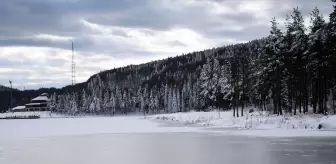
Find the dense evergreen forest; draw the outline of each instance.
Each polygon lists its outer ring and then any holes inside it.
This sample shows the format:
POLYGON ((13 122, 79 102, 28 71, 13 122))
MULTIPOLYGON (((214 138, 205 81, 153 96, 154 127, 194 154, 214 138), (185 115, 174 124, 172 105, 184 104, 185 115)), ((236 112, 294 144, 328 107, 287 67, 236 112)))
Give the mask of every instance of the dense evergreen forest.
MULTIPOLYGON (((329 21, 324 19, 317 8, 312 11, 310 19, 312 25, 306 30, 303 17, 298 7, 294 9, 287 17, 285 31, 281 31, 275 17, 271 22, 270 36, 245 43, 226 46, 183 55, 139 65, 133 65, 101 72, 89 78, 86 82, 58 89, 42 89, 38 91, 19 91, 15 90, 13 94, 16 99, 17 104, 21 102, 23 97, 44 92, 49 93, 51 98, 49 106, 54 111, 72 114, 90 113, 95 114, 107 114, 137 112, 158 113, 182 112, 193 110, 201 110, 205 111, 214 108, 225 110, 232 110, 235 117, 243 116, 243 109, 249 106, 254 106, 264 110, 269 110, 278 115, 286 113, 294 114, 310 112, 324 114, 335 112, 334 103, 336 95, 336 8, 334 5, 334 10, 329 16, 329 21)), ((9 92, 1 92, 2 97, 9 92)))

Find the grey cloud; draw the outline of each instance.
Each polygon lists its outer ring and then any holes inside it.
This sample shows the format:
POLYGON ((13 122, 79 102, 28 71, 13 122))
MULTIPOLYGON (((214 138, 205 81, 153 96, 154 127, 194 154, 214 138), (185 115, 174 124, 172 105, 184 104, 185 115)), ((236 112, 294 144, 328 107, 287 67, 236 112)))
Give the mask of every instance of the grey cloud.
MULTIPOLYGON (((70 41, 40 39, 34 38, 35 35, 42 34, 46 34, 59 36, 74 37, 75 51, 81 51, 82 55, 89 58, 87 54, 100 53, 104 53, 117 58, 123 58, 135 56, 154 56, 154 53, 139 49, 117 41, 100 42, 95 38, 86 34, 92 34, 92 32, 79 21, 83 19, 96 24, 132 28, 140 28, 147 35, 155 36, 152 30, 167 30, 176 27, 187 28, 193 30, 208 39, 213 40, 224 38, 240 41, 246 41, 269 35, 269 29, 268 24, 272 17, 277 17, 279 20, 285 18, 286 14, 290 14, 293 7, 298 6, 304 15, 308 16, 315 6, 319 8, 323 14, 329 14, 332 10, 332 3, 328 0, 264 0, 268 3, 275 3, 274 7, 270 9, 270 15, 266 15, 266 20, 261 20, 255 15, 245 12, 238 12, 226 14, 210 15, 210 8, 201 5, 187 6, 180 8, 182 6, 163 6, 160 0, 1 0, 0 5, 0 47, 11 46, 51 47, 71 50, 70 41), (242 30, 230 30, 229 26, 243 26, 242 30), (282 4, 290 3, 290 9, 282 8, 282 4)), ((213 3, 224 4, 228 7, 234 9, 240 4, 252 0, 196 0, 196 2, 212 1, 213 3)), ((33 64, 28 61, 22 63, 18 63, 5 59, 0 59, 0 67, 12 67, 21 64, 15 67, 26 67, 33 64)), ((111 34, 117 36, 128 38, 130 36, 121 30, 113 30, 111 34)), ((167 42, 167 45, 174 46, 185 46, 186 43, 180 43, 176 37, 176 41, 167 42)), ((56 68, 65 61, 47 61, 48 65, 56 68)), ((48 76, 48 71, 39 70, 40 76, 48 76)), ((2 74, 0 80, 0 84, 7 83, 2 74)), ((23 74, 9 75, 7 77, 23 77, 23 74)), ((231 44, 230 41, 223 40, 220 44, 231 44)), ((168 2, 182 2, 185 0, 169 0, 168 2)), ((64 72, 54 73, 58 76, 64 74, 64 72)), ((89 68, 91 69, 99 71, 99 68, 89 68)), ((51 85, 59 86, 59 84, 50 84, 51 85)))
POLYGON ((17 65, 17 63, 12 61, 8 59, 0 59, 0 69, 2 67, 7 68, 11 66, 15 66, 16 63, 17 65))
POLYGON ((113 30, 112 33, 112 35, 124 37, 131 37, 123 31, 121 30, 113 30))
POLYGON ((174 47, 183 47, 187 46, 187 45, 177 40, 174 41, 170 42, 169 41, 169 45, 170 45, 174 47))
MULTIPOLYGON (((26 90, 31 89, 36 89, 44 87, 53 87, 60 88, 64 86, 64 84, 70 84, 70 81, 65 79, 63 80, 55 81, 51 82, 50 80, 32 79, 20 78, 12 78, 13 86, 15 88, 22 90, 25 88, 26 90), (27 82, 32 83, 36 83, 34 84, 29 84, 28 86, 27 82), (42 83, 44 84, 41 84, 42 83)), ((9 86, 7 78, 1 78, 1 75, 0 78, 0 84, 7 86, 9 86)))
MULTIPOLYGON (((214 29, 214 27, 222 25, 243 25, 248 32, 248 27, 253 25, 258 19, 253 15, 246 13, 235 13, 226 15, 210 16, 207 8, 200 6, 189 6, 184 9, 174 9, 163 6, 158 1, 150 0, 145 0, 141 1, 135 0, 124 0, 118 1, 112 0, 98 0, 94 1, 88 0, 78 0, 74 1, 68 0, 59 1, 49 0, 2 0, 0 7, 0 21, 2 25, 0 28, 0 36, 5 37, 12 37, 11 39, 3 40, 1 45, 15 45, 40 46, 66 48, 62 43, 50 43, 33 40, 21 39, 24 36, 29 36, 40 33, 56 35, 71 36, 77 38, 77 42, 83 42, 82 47, 79 43, 79 48, 86 50, 92 47, 92 42, 86 40, 82 41, 85 37, 85 30, 79 19, 86 19, 90 22, 105 25, 111 25, 129 27, 140 27, 144 28, 165 30, 174 27, 183 27, 192 29, 202 34, 211 38, 226 37, 218 35, 228 33, 231 31, 214 29)), ((328 0, 324 1, 309 0, 281 1, 269 0, 268 3, 275 3, 277 8, 282 3, 291 3, 300 7, 306 15, 316 6, 320 8, 322 13, 329 13, 332 9, 331 4, 328 0)), ((220 4, 224 2, 229 7, 233 8, 246 1, 212 0, 214 2, 220 4)), ((274 7, 272 16, 283 18, 289 13, 291 9, 282 10, 274 7)), ((124 37, 130 37, 121 31, 114 31, 113 34, 124 37)), ((249 40, 257 37, 244 37, 249 40)), ((207 0, 197 0, 201 2, 207 0)), ((232 33, 238 34, 234 30, 232 33)), ((247 32, 241 32, 242 35, 247 32)))

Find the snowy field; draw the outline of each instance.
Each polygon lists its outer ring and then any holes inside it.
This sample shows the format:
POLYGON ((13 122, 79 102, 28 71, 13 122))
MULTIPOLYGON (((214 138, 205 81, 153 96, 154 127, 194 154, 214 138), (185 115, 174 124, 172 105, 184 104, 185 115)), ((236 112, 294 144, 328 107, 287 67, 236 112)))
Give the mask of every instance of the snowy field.
POLYGON ((163 114, 150 116, 149 119, 154 120, 161 120, 177 122, 186 126, 191 125, 199 127, 204 127, 212 132, 230 135, 250 135, 254 136, 277 137, 306 136, 336 136, 336 116, 310 115, 284 116, 270 115, 264 112, 245 113, 245 116, 237 118, 232 116, 232 111, 226 112, 220 112, 215 111, 211 112, 191 112, 183 113, 163 114), (321 129, 318 128, 320 124, 321 129))

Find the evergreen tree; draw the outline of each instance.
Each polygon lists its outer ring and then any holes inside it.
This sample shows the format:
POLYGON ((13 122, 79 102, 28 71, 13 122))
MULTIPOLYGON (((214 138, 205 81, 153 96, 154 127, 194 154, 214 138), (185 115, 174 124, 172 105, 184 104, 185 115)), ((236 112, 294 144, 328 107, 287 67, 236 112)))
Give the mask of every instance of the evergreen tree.
POLYGON ((319 102, 319 113, 324 113, 325 109, 323 109, 324 94, 323 93, 323 80, 325 78, 323 74, 323 70, 325 70, 325 66, 323 66, 325 62, 326 57, 324 56, 325 52, 323 52, 324 46, 323 48, 324 40, 324 33, 325 22, 322 16, 317 8, 316 8, 312 11, 311 16, 311 22, 309 38, 309 42, 308 57, 309 61, 308 66, 308 72, 310 76, 311 92, 312 97, 311 99, 311 103, 313 107, 313 112, 316 113, 317 111, 317 105, 319 102))
POLYGON ((211 81, 212 77, 212 70, 211 61, 208 59, 206 64, 204 64, 202 70, 200 74, 200 88, 202 89, 200 95, 204 98, 205 102, 205 105, 211 105, 210 102, 211 102, 213 85, 212 85, 211 81))
POLYGON ((110 111, 110 106, 111 108, 110 102, 110 98, 109 93, 107 90, 104 94, 103 105, 102 107, 104 111, 110 111))
POLYGON ((88 99, 88 98, 84 89, 82 91, 82 98, 81 96, 82 101, 81 99, 82 102, 80 110, 82 112, 87 112, 89 109, 89 104, 90 106, 88 99))

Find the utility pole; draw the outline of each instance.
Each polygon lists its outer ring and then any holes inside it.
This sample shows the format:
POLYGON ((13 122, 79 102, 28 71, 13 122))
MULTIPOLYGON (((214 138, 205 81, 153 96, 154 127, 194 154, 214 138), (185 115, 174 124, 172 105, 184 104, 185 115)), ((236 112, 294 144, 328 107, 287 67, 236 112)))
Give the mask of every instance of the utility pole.
POLYGON ((9 80, 10 86, 10 110, 12 110, 12 82, 13 81, 9 80))

